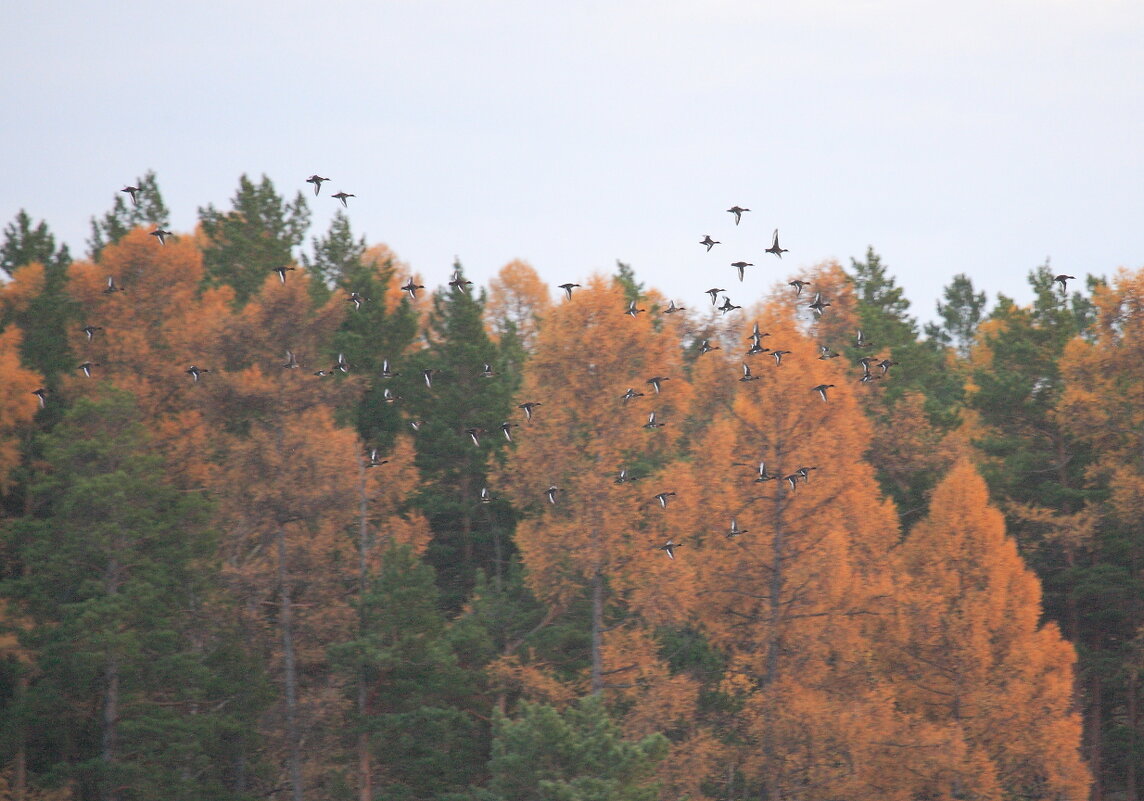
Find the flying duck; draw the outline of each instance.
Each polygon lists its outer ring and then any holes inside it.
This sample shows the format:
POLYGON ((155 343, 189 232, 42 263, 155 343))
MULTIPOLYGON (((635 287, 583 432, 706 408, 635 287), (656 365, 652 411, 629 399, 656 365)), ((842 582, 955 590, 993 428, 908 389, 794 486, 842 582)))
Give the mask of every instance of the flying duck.
POLYGON ((133 206, 137 206, 137 193, 140 192, 140 188, 132 185, 128 185, 121 189, 120 191, 129 195, 133 206))
POLYGON ((804 287, 810 285, 812 282, 796 279, 788 282, 788 285, 794 288, 796 292, 796 297, 800 296, 804 287))
POLYGON ((724 316, 728 311, 731 311, 743 308, 739 305, 732 304, 728 296, 724 296, 724 303, 718 308, 724 316))
POLYGON ((685 310, 686 307, 680 306, 677 305, 674 300, 670 300, 669 305, 664 311, 665 314, 671 314, 676 312, 685 310))
POLYGON ((322 177, 316 174, 313 174, 305 180, 305 181, 314 185, 314 193, 316 197, 319 193, 320 189, 322 183, 330 180, 330 179, 322 177))
POLYGON ((416 294, 417 290, 423 289, 424 285, 417 285, 411 276, 407 283, 401 287, 401 290, 407 293, 411 299, 416 299, 416 294))
POLYGON ((646 312, 647 309, 637 308, 637 304, 635 300, 631 300, 625 313, 626 314, 631 316, 634 318, 638 316, 638 314, 646 312))
POLYGON ((740 207, 736 205, 727 210, 728 213, 732 213, 735 218, 735 223, 737 226, 740 222, 742 213, 749 212, 751 209, 740 207))
POLYGON ((449 286, 464 292, 468 292, 468 288, 472 283, 472 282, 464 278, 460 270, 455 270, 452 275, 451 279, 448 283, 449 286))
POLYGON ((506 439, 511 442, 512 441, 511 430, 512 427, 519 427, 517 424, 505 421, 499 427, 506 439))
POLYGON ((816 292, 814 299, 807 307, 812 310, 818 315, 821 316, 825 307, 832 305, 822 298, 821 292, 816 292))
POLYGON ((86 334, 88 341, 92 341, 94 337, 95 333, 105 330, 100 326, 87 325, 81 330, 86 334))
POLYGON ((278 267, 271 268, 271 271, 278 274, 282 284, 286 284, 286 272, 298 269, 294 266, 280 266, 278 267))
POLYGON ((296 369, 300 366, 293 351, 289 350, 286 351, 287 357, 287 363, 282 365, 282 369, 296 369))
POLYGON ((195 365, 192 365, 184 371, 184 372, 190 375, 196 384, 199 380, 201 375, 213 372, 209 369, 199 368, 195 365))
POLYGON ((836 385, 830 384, 820 384, 816 386, 811 388, 811 392, 812 391, 818 392, 824 402, 828 401, 827 400, 827 394, 826 390, 835 386, 836 385))
POLYGON ((556 485, 551 485, 545 492, 546 497, 549 503, 555 505, 557 493, 560 491, 556 485))
POLYGON ((531 422, 535 408, 543 405, 542 402, 525 402, 516 406, 524 411, 527 421, 531 422))
POLYGON ((331 373, 336 370, 346 373, 348 372, 348 363, 345 361, 343 353, 339 353, 336 363, 329 369, 331 373))
POLYGON ((646 383, 651 385, 654 389, 656 394, 660 394, 662 381, 670 380, 670 377, 658 376, 654 376, 646 380, 646 383))
POLYGON ((389 360, 386 357, 383 362, 380 374, 380 378, 393 378, 399 375, 399 371, 393 371, 389 360))
POLYGON ((90 378, 92 375, 92 368, 100 366, 100 363, 95 363, 88 361, 84 362, 76 367, 83 372, 85 376, 90 378))
POLYGON ((786 350, 775 350, 771 352, 776 361, 776 365, 781 365, 783 356, 787 355, 792 353, 792 351, 786 350))
POLYGON ((345 298, 346 302, 352 302, 355 306, 355 310, 359 310, 362 303, 371 299, 360 295, 357 291, 351 291, 349 295, 345 298))
POLYGON ((749 266, 754 266, 753 263, 749 263, 744 261, 738 261, 730 264, 737 269, 739 279, 742 283, 744 279, 745 268, 749 266))
POLYGON ((716 244, 720 244, 720 242, 711 238, 710 235, 706 235, 701 241, 700 239, 700 244, 705 245, 708 252, 710 251, 712 247, 716 244))
POLYGON ((700 355, 705 354, 711 351, 716 350, 721 348, 717 345, 710 345, 708 338, 701 341, 699 348, 700 355))
POLYGON ((726 535, 728 539, 732 539, 743 534, 748 533, 748 530, 738 528, 737 518, 732 518, 730 528, 726 535))
POLYGON ((1067 280, 1075 280, 1075 276, 1063 274, 1059 274, 1052 279, 1056 283, 1060 284, 1062 294, 1067 293, 1067 280))
POLYGON ((742 366, 743 375, 739 379, 740 382, 745 382, 759 379, 761 377, 752 375, 750 367, 744 362, 742 366))
POLYGON ((705 291, 711 298, 711 304, 714 306, 716 302, 718 294, 722 292, 727 291, 723 288, 717 288, 713 287, 705 291))
POLYGON ((665 552, 670 559, 674 559, 674 550, 682 545, 682 541, 678 542, 673 542, 670 538, 664 545, 658 546, 653 546, 652 550, 661 550, 665 552))
POLYGON ((389 460, 385 459, 379 459, 379 452, 377 448, 371 448, 369 455, 369 459, 365 466, 367 468, 379 466, 388 463, 389 460))
POLYGON ((676 492, 672 491, 670 492, 662 492, 655 495, 654 499, 659 502, 662 508, 666 508, 668 503, 668 499, 676 496, 676 492))
POLYGON ((157 238, 161 245, 165 245, 166 237, 171 236, 173 232, 158 227, 149 234, 157 238))
POLYGON ((116 292, 125 291, 124 287, 117 286, 115 282, 114 276, 108 276, 107 281, 107 285, 103 292, 105 294, 111 294, 116 292))
POLYGON ((573 288, 581 287, 576 283, 565 283, 558 286, 563 290, 566 296, 566 299, 570 301, 572 296, 572 292, 573 288))
POLYGON ((649 415, 648 421, 643 427, 647 429, 654 429, 665 426, 665 424, 656 422, 656 412, 652 411, 649 415))
POLYGON ((340 201, 343 205, 343 207, 348 207, 347 199, 351 197, 356 197, 356 195, 351 193, 345 193, 344 191, 333 194, 332 197, 340 201))
POLYGON ((480 443, 480 436, 485 432, 483 428, 475 427, 464 429, 464 433, 468 434, 475 445, 479 447, 480 443))
POLYGON ((645 393, 637 392, 633 388, 629 387, 627 391, 621 396, 622 401, 626 404, 630 399, 637 397, 643 397, 645 393))
POLYGON ((420 371, 427 388, 432 388, 432 376, 438 371, 432 368, 427 368, 420 371))
POLYGON ((779 242, 778 229, 776 228, 773 234, 772 243, 771 247, 767 248, 765 252, 771 253, 777 256, 781 259, 781 254, 784 252, 788 252, 788 250, 779 246, 779 242))
POLYGON ((29 393, 37 396, 40 408, 45 408, 45 403, 46 395, 51 391, 45 388, 39 388, 29 393))

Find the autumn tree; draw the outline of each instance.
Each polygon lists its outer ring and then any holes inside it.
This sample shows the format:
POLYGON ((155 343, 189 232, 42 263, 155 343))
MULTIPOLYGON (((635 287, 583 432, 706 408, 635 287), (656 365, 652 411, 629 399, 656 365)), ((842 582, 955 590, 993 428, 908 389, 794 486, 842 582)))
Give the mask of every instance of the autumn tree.
POLYGON ((0 333, 0 374, 5 378, 0 383, 0 494, 6 493, 11 487, 9 482, 13 472, 20 462, 20 433, 29 426, 39 408, 39 402, 33 392, 42 387, 42 376, 21 366, 19 355, 21 332, 19 328, 11 327, 0 333))
POLYGON ((213 284, 224 284, 234 288, 237 303, 243 304, 273 270, 289 267, 294 260, 293 249, 301 244, 310 220, 310 212, 304 195, 300 190, 290 202, 277 193, 272 182, 264 175, 257 184, 244 174, 239 178, 239 187, 232 201, 232 210, 223 213, 212 205, 198 209, 200 224, 208 242, 203 251, 207 280, 213 284))
POLYGON ((511 333, 517 337, 525 352, 530 352, 535 344, 537 328, 540 320, 551 305, 550 289, 531 265, 518 259, 505 265, 489 283, 488 296, 484 309, 485 320, 494 338, 498 340, 511 333))
POLYGON ((154 171, 149 170, 132 185, 137 191, 130 193, 123 191, 117 193, 111 210, 98 219, 93 217, 91 221, 91 236, 88 242, 89 251, 88 256, 92 261, 100 261, 104 247, 117 243, 133 229, 140 228, 151 230, 155 228, 166 228, 170 223, 168 210, 162 197, 154 171))
POLYGON ((1041 624, 1040 589, 1036 577, 1022 562, 1014 541, 1006 536, 1003 515, 989 504, 986 486, 971 464, 962 460, 936 488, 928 517, 912 530, 901 551, 907 578, 903 587, 900 617, 900 653, 892 662, 902 707, 928 721, 955 730, 964 750, 964 763, 950 774, 943 796, 957 797, 971 788, 982 797, 1083 798, 1088 794, 1089 774, 1079 754, 1081 724, 1072 699, 1074 653, 1054 623, 1041 624))

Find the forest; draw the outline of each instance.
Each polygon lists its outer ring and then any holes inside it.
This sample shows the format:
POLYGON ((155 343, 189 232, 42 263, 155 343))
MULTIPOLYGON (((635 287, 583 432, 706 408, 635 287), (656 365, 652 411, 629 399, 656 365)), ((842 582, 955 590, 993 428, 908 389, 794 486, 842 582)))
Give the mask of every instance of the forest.
POLYGON ((922 325, 874 246, 846 265, 827 261, 767 284, 754 272, 724 307, 707 297, 667 298, 625 263, 554 288, 521 260, 504 265, 486 287, 470 283, 461 264, 412 267, 353 231, 349 207, 310 240, 310 190, 281 194, 268 178, 241 177, 230 208, 200 207, 195 231, 174 233, 154 172, 95 217, 83 259, 22 211, 2 232, 0 264, 0 795, 20 801, 221 801, 357 799, 361 801, 773 801, 1138 798, 1142 760, 1144 429, 1144 269, 1058 280, 1048 263, 1027 270, 1033 303, 986 297, 965 275, 951 276, 933 322, 922 325))

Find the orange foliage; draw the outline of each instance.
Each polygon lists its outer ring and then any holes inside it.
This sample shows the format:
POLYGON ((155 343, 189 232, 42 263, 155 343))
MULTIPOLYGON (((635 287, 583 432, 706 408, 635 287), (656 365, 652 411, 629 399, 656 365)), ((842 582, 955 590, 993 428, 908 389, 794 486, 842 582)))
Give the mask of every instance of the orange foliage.
POLYGON ((539 321, 552 305, 549 287, 529 264, 515 259, 503 267, 489 283, 489 291, 484 311, 485 320, 491 335, 498 339, 506 330, 509 323, 514 325, 523 346, 530 351, 535 343, 539 321))
POLYGON ((12 326, 0 333, 0 493, 7 491, 11 474, 20 462, 19 431, 30 424, 39 408, 39 401, 32 391, 42 387, 42 376, 21 366, 19 353, 23 333, 17 327, 12 326))

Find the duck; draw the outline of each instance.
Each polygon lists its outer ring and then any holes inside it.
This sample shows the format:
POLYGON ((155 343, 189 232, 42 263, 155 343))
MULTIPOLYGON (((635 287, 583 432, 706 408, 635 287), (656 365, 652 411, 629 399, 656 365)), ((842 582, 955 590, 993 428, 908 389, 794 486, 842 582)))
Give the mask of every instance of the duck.
POLYGON ((662 492, 655 495, 654 499, 659 502, 662 508, 666 508, 668 504, 668 499, 676 496, 677 492, 671 491, 669 492, 662 492))
POLYGON ((475 445, 479 447, 480 443, 480 436, 485 433, 485 429, 477 427, 474 427, 463 430, 471 439, 475 445))
POLYGON ((479 373, 480 377, 485 378, 491 378, 496 376, 497 374, 493 369, 491 363, 483 363, 482 371, 479 373))
POLYGON ((464 278, 460 270, 455 270, 453 273, 448 285, 463 292, 468 292, 468 287, 471 286, 472 282, 464 278))
POLYGON ((820 384, 812 388, 810 390, 818 393, 825 403, 827 400, 827 389, 834 387, 836 385, 830 384, 820 384))
POLYGON ((664 311, 665 314, 672 314, 681 311, 685 310, 686 307, 681 306, 677 305, 674 300, 670 300, 669 305, 664 311))
POLYGON ((101 366, 100 363, 94 363, 86 360, 83 364, 78 365, 77 369, 81 370, 86 377, 92 377, 92 369, 95 367, 101 366))
POLYGON ((424 420, 419 419, 410 421, 410 425, 414 432, 419 432, 426 421, 424 420))
POLYGON ((637 308, 637 303, 635 300, 631 300, 625 313, 626 314, 631 316, 634 318, 638 316, 638 314, 646 312, 647 309, 637 308))
POLYGON ((328 178, 322 177, 316 174, 313 174, 306 179, 306 182, 313 184, 315 197, 319 194, 320 188, 322 183, 331 180, 328 178))
POLYGON ((709 234, 704 237, 701 241, 700 239, 700 244, 705 245, 708 253, 714 245, 722 243, 712 239, 709 234))
POLYGON ((440 372, 432 368, 427 368, 420 371, 427 388, 432 388, 432 378, 435 373, 440 372))
POLYGON ((674 553, 675 549, 679 547, 683 544, 682 541, 678 542, 674 542, 670 538, 665 544, 657 546, 653 546, 652 550, 661 550, 665 552, 670 559, 675 559, 674 553))
POLYGON ((656 422, 656 412, 652 411, 649 415, 648 421, 643 427, 650 430, 662 427, 666 424, 656 422))
POLYGON ((740 223, 742 214, 750 211, 750 209, 741 207, 734 205, 726 211, 733 214, 735 218, 735 224, 737 225, 740 223))
POLYGON ((631 480, 629 476, 628 470, 625 468, 621 468, 616 479, 614 481, 615 484, 620 485, 625 483, 631 480))
POLYGON ((150 233, 150 235, 155 237, 159 241, 161 245, 165 245, 166 237, 173 235, 169 230, 162 229, 161 227, 156 227, 157 228, 150 233))
POLYGON ((347 193, 343 191, 333 194, 332 197, 338 200, 342 203, 343 207, 348 207, 347 199, 352 197, 356 197, 356 195, 351 193, 347 193))
POLYGON ((506 421, 500 424, 499 428, 509 442, 512 442, 511 428, 516 427, 520 425, 506 421))
POLYGON ((558 286, 563 290, 566 296, 566 300, 570 301, 572 297, 572 290, 581 286, 577 283, 565 283, 558 286))
POLYGON ((883 378, 882 374, 866 373, 858 379, 859 382, 864 383, 871 383, 876 380, 879 380, 883 378))
POLYGON ((765 461, 760 461, 758 468, 758 473, 755 482, 760 483, 774 480, 778 477, 769 473, 766 468, 765 461))
POLYGON ((362 303, 371 299, 360 295, 357 291, 351 291, 349 295, 345 298, 346 302, 352 302, 355 306, 355 310, 359 310, 362 303))
POLYGON ((286 353, 287 355, 287 362, 281 366, 284 369, 298 369, 300 366, 293 351, 287 349, 286 353))
POLYGON ((416 284, 413 278, 411 277, 406 284, 401 287, 400 289, 408 294, 411 299, 415 300, 417 291, 424 288, 424 286, 416 284))
POLYGON ((210 369, 200 368, 193 364, 188 368, 184 372, 190 375, 196 384, 200 379, 201 375, 212 372, 210 369))
POLYGON ((390 362, 387 358, 384 358, 380 373, 381 378, 389 379, 398 376, 400 372, 392 370, 390 362))
POLYGON ((877 357, 871 357, 864 357, 858 360, 858 362, 862 367, 865 375, 870 375, 870 366, 878 361, 877 357))
POLYGON ((1062 294, 1067 293, 1067 280, 1075 280, 1075 276, 1063 274, 1060 274, 1054 277, 1053 281, 1060 285, 1062 294))
POLYGON ((734 305, 726 295, 724 298, 724 303, 718 308, 724 316, 727 312, 743 308, 739 305, 734 305))
POLYGON ((339 353, 336 363, 329 369, 331 373, 336 370, 344 373, 348 373, 348 364, 344 358, 344 353, 339 353))
POLYGON ((29 393, 37 397, 40 409, 45 408, 46 404, 46 395, 51 391, 46 388, 41 387, 29 393))
POLYGON ((271 268, 271 271, 277 273, 280 279, 281 284, 286 284, 286 272, 298 269, 294 266, 280 266, 278 267, 271 268))
POLYGON ((751 356, 756 355, 770 351, 770 349, 762 346, 759 342, 754 342, 746 353, 747 356, 751 356))
POLYGON ((711 345, 708 339, 704 339, 700 344, 699 349, 700 355, 702 355, 712 351, 720 349, 720 346, 716 345, 711 345))
POLYGON ((765 252, 772 253, 781 259, 781 254, 789 250, 780 247, 779 242, 779 232, 777 228, 773 231, 772 243, 771 247, 767 248, 765 252))
POLYGON ((711 304, 714 306, 716 303, 718 294, 722 292, 727 291, 723 288, 714 287, 706 290, 706 294, 710 295, 711 300, 711 304))
POLYGON ((821 316, 825 308, 832 305, 822 297, 821 292, 816 292, 814 299, 807 307, 812 310, 818 315, 821 316))
POLYGON ((730 264, 735 267, 737 271, 740 282, 744 280, 745 267, 754 266, 754 264, 743 261, 738 261, 730 264))
POLYGON ((725 536, 729 539, 732 539, 748 532, 748 530, 740 529, 737 523, 737 519, 733 517, 731 523, 730 528, 725 536))
MULTIPOLYGON (((401 398, 393 393, 389 387, 385 387, 383 391, 383 401, 389 404, 397 403, 401 398)), ((418 430, 415 426, 414 430, 418 430)))
POLYGON ((809 472, 819 468, 816 466, 802 466, 795 470, 795 474, 801 477, 804 483, 808 483, 809 472))
POLYGON ((368 462, 364 465, 366 468, 370 468, 382 465, 388 463, 389 460, 385 459, 379 459, 379 452, 377 448, 371 448, 368 462))
POLYGON ((137 194, 142 190, 137 186, 127 185, 119 191, 129 195, 133 206, 137 206, 137 194))
POLYGON ((656 394, 660 394, 663 381, 670 380, 670 377, 660 376, 654 376, 646 380, 646 383, 652 386, 656 394))
POLYGON ((546 497, 549 503, 555 505, 557 495, 560 491, 556 485, 551 485, 545 492, 546 497))
POLYGON ((796 297, 799 297, 804 287, 812 284, 812 282, 796 279, 788 282, 788 286, 794 287, 796 293, 796 297))
POLYGON ((487 487, 483 487, 480 491, 479 497, 480 503, 487 504, 491 502, 494 498, 487 487))
POLYGON ((771 352, 776 361, 776 365, 781 365, 783 356, 787 355, 792 353, 792 351, 786 350, 775 350, 771 352))
POLYGON ((795 472, 784 477, 783 480, 787 482, 789 486, 792 491, 796 489, 799 476, 795 472))
POLYGON ((757 321, 755 321, 753 327, 751 334, 746 339, 754 340, 757 344, 764 337, 770 336, 769 332, 762 332, 757 321))
POLYGON ((88 341, 92 341, 96 333, 105 330, 102 326, 87 325, 82 330, 85 334, 88 341))
POLYGON ((106 287, 103 291, 104 294, 111 294, 117 292, 126 291, 123 287, 116 285, 114 276, 108 276, 106 287))
POLYGON ((518 404, 517 408, 522 409, 526 417, 526 421, 531 422, 533 415, 535 409, 544 404, 541 402, 526 402, 518 404))
POLYGON ((635 391, 634 388, 629 387, 625 393, 621 397, 622 401, 626 404, 630 399, 637 397, 643 397, 644 393, 635 391))
POLYGON ((743 375, 739 379, 740 382, 744 382, 757 380, 761 377, 752 375, 750 367, 744 362, 742 366, 743 375))
POLYGON ((862 330, 858 328, 856 335, 855 348, 861 349, 873 347, 873 343, 866 339, 862 330))
POLYGON ((886 375, 891 367, 899 364, 900 363, 887 358, 878 362, 876 366, 880 368, 883 376, 886 375))
POLYGON ((819 346, 821 356, 817 357, 821 360, 827 360, 839 357, 839 353, 832 350, 826 345, 819 346))

